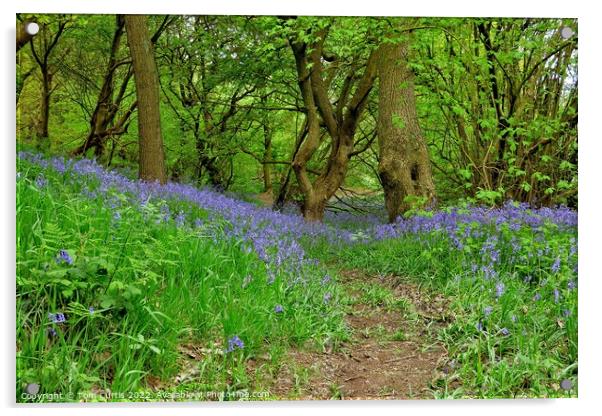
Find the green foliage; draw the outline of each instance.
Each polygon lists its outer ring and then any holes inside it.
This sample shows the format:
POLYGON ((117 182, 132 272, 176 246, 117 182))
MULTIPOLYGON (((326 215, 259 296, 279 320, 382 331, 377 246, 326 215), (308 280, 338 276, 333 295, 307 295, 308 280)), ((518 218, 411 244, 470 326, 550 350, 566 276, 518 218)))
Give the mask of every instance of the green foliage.
MULTIPOLYGON (((178 227, 174 219, 164 220, 162 207, 168 203, 172 212, 185 211, 200 219, 207 218, 204 211, 183 202, 149 202, 140 210, 127 205, 105 206, 101 197, 90 199, 81 195, 83 184, 69 180, 70 171, 62 174, 20 161, 17 191, 17 398, 28 383, 39 383, 43 393, 73 394, 72 401, 89 391, 137 392, 145 389, 150 376, 171 380, 180 372, 178 348, 187 343, 215 351, 203 368, 213 382, 204 389, 220 391, 227 388, 248 388, 248 380, 242 371, 246 358, 277 352, 286 346, 334 342, 345 335, 340 313, 329 311, 320 294, 313 297, 307 294, 331 289, 320 284, 324 271, 318 266, 305 272, 314 275, 310 285, 289 287, 278 274, 274 283, 268 286, 265 263, 224 234, 213 237, 205 227, 192 228, 178 227), (223 354, 227 338, 235 334, 244 339, 245 349, 236 355, 223 354), (64 314, 65 322, 53 322, 48 314, 64 314), (280 316, 274 313, 276 303, 286 311, 280 316), (239 378, 230 379, 230 372, 240 373, 239 378)), ((221 227, 219 218, 210 222, 214 234, 221 227)), ((124 200, 124 195, 114 192, 105 199, 124 200)), ((101 184, 88 182, 88 189, 93 190, 101 184)))
MULTIPOLYGON (((435 397, 469 397, 492 398, 525 397, 566 397, 571 394, 559 388, 559 382, 567 378, 575 383, 577 375, 577 326, 576 255, 576 230, 562 230, 550 224, 537 231, 526 226, 511 230, 507 225, 496 230, 494 225, 489 229, 466 223, 465 228, 477 237, 468 237, 462 247, 453 248, 453 242, 439 231, 420 236, 410 235, 392 240, 353 245, 335 254, 338 262, 349 268, 358 268, 372 272, 410 277, 432 293, 442 293, 452 300, 450 311, 455 318, 440 333, 439 338, 445 345, 454 364, 453 370, 435 389, 435 397)), ((388 299, 386 294, 368 289, 365 300, 382 304, 388 299)), ((456 234, 464 235, 464 227, 456 234)))
MULTIPOLYGON (((420 123, 430 146, 439 201, 452 203, 465 197, 496 204, 509 199, 547 205, 577 203, 577 60, 576 37, 564 40, 558 30, 565 25, 577 32, 577 22, 570 19, 514 19, 319 17, 172 16, 156 44, 156 55, 161 81, 161 119, 169 176, 177 180, 254 193, 262 191, 263 161, 289 161, 303 126, 303 112, 294 61, 289 45, 291 38, 313 43, 320 29, 327 29, 324 66, 329 75, 328 93, 337 96, 344 88, 347 73, 361 73, 372 50, 382 43, 409 42, 411 51, 407 65, 414 70, 420 123), (272 132, 271 152, 267 152, 264 126, 272 132)), ((22 15, 18 19, 36 18, 45 27, 44 36, 50 40, 60 20, 69 22, 50 58, 53 74, 53 89, 50 114, 50 143, 37 143, 36 133, 41 84, 36 62, 29 47, 20 51, 17 70, 19 89, 18 140, 66 154, 82 144, 90 129, 90 119, 100 92, 115 27, 114 15, 22 15)), ((135 167, 138 155, 135 111, 124 133, 108 137, 101 161, 109 165, 135 167)), ((374 190, 380 187, 376 173, 378 146, 375 140, 364 153, 352 159, 345 183, 374 190)), ((362 119, 356 133, 357 148, 363 147, 375 127, 378 85, 369 97, 368 114, 362 119)), ((129 72, 127 43, 124 35, 117 54, 116 88, 129 72)), ((122 117, 134 101, 134 87, 132 81, 124 86, 124 97, 116 118, 122 117)), ((275 190, 282 184, 287 171, 286 163, 270 164, 275 190)), ((316 172, 323 168, 329 141, 324 141, 309 167, 316 172)), ((164 21, 163 15, 149 18, 150 31, 154 33, 164 21)), ((392 122, 401 129, 404 123, 396 116, 392 122)))

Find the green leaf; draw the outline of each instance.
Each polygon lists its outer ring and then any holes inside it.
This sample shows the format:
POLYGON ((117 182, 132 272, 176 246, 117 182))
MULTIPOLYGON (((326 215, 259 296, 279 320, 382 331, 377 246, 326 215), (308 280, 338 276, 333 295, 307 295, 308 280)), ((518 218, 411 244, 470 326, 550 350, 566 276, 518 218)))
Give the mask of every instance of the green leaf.
POLYGON ((161 354, 162 353, 161 349, 153 345, 148 345, 149 349, 152 351, 157 354, 161 354))
POLYGON ((105 296, 101 301, 101 303, 100 304, 103 309, 108 309, 114 305, 115 304, 115 300, 113 297, 109 296, 105 296))
POLYGON ((459 173, 463 178, 468 180, 469 179, 472 177, 472 172, 468 166, 467 168, 463 169, 461 169, 458 171, 459 173))

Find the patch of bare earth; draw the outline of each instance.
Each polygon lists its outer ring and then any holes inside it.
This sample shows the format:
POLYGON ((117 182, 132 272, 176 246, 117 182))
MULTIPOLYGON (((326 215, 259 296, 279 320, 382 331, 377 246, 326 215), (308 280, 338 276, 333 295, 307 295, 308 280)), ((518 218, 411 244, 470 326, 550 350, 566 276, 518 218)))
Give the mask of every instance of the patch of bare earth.
POLYGON ((430 296, 411 283, 402 281, 397 276, 369 276, 360 271, 347 271, 342 274, 343 282, 352 300, 346 319, 352 331, 352 339, 336 352, 291 351, 269 389, 272 396, 282 399, 315 400, 326 399, 407 399, 432 398, 429 388, 430 382, 441 374, 440 370, 447 360, 447 352, 435 339, 436 332, 450 320, 446 312, 447 300, 440 296, 430 296), (363 301, 361 290, 362 285, 375 283, 391 291, 396 299, 404 299, 411 309, 410 313, 386 306, 363 301))

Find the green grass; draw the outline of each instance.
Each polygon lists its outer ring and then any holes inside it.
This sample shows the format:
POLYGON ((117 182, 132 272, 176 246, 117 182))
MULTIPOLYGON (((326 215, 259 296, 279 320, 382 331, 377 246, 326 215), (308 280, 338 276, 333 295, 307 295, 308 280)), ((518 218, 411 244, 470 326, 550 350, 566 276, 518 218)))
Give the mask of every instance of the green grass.
MULTIPOLYGON (((445 344, 455 368, 449 376, 439 381, 434 390, 435 397, 469 397, 492 398, 523 397, 575 397, 577 389, 577 291, 567 289, 568 282, 576 279, 576 275, 569 265, 572 260, 568 256, 568 245, 575 236, 573 232, 559 230, 551 225, 542 230, 543 238, 535 236, 533 232, 525 228, 518 233, 502 232, 500 236, 502 250, 497 268, 499 278, 504 284, 503 294, 498 298, 496 294, 496 279, 486 279, 480 270, 473 271, 471 264, 481 264, 480 241, 476 241, 460 250, 451 250, 448 238, 436 233, 420 236, 407 236, 392 240, 351 246, 336 250, 336 260, 341 267, 361 269, 374 274, 389 273, 412 279, 426 291, 443 294, 451 299, 450 311, 454 317, 453 322, 439 333, 438 338, 445 344), (510 261, 511 249, 504 239, 513 236, 522 238, 522 251, 516 254, 517 260, 510 261), (557 255, 562 259, 560 271, 554 273, 549 269, 557 255), (527 257, 528 252, 535 252, 543 246, 551 248, 546 255, 527 257), (565 379, 571 380, 573 388, 567 392, 558 385, 565 379), (461 386, 454 384, 452 380, 461 380, 461 386), (558 301, 554 294, 554 288, 558 288, 558 301), (531 280, 525 283, 528 274, 531 280)), ((364 300, 376 305, 391 305, 391 298, 385 290, 368 288, 363 295, 364 300)), ((328 253, 328 249, 322 247, 313 253, 328 253)), ((334 259, 332 250, 323 257, 334 259)))
MULTIPOLYGON (((323 287, 320 282, 324 272, 318 265, 305 269, 303 273, 316 276, 305 284, 291 287, 284 276, 278 275, 273 284, 267 284, 266 265, 252 252, 245 251, 239 242, 217 232, 219 220, 212 220, 210 230, 203 227, 178 227, 173 219, 164 222, 151 220, 161 216, 161 205, 149 203, 143 210, 121 204, 120 208, 107 207, 106 200, 82 197, 79 183, 67 180, 69 173, 61 174, 21 161, 17 190, 17 400, 22 401, 28 383, 40 384, 40 393, 59 393, 77 395, 92 391, 146 392, 148 376, 158 377, 168 384, 181 371, 178 344, 192 343, 217 352, 206 356, 200 364, 204 389, 208 391, 230 391, 253 388, 253 380, 245 373, 245 359, 269 352, 281 358, 283 349, 306 344, 317 345, 346 337, 341 314, 323 300, 323 292, 330 289, 337 298, 337 287, 323 287), (228 339, 236 334, 244 341, 244 349, 223 354, 228 339), (67 321, 54 324, 47 315, 63 312, 67 321), (64 249, 73 261, 70 265, 56 256, 64 249), (35 184, 41 173, 48 184, 35 184), (282 305, 284 312, 274 313, 274 305, 282 305)), ((207 214, 197 207, 188 206, 197 217, 205 218, 207 214)))
MULTIPOLYGON (((433 398, 575 397, 578 388, 576 254, 570 247, 575 246, 576 230, 548 224, 540 229, 480 226, 478 237, 466 237, 460 247, 442 232, 410 234, 386 241, 340 245, 298 235, 308 257, 322 262, 302 266, 303 283, 294 285, 281 268, 270 285, 265 263, 241 242, 229 235, 226 221, 190 203, 179 200, 151 200, 143 206, 130 206, 127 197, 113 189, 92 198, 88 193, 102 186, 96 178, 78 178, 20 159, 17 183, 17 401, 46 401, 45 397, 29 398, 25 395, 28 384, 39 384, 41 393, 62 393, 62 400, 119 400, 130 401, 163 400, 150 389, 159 379, 162 393, 224 393, 219 397, 199 396, 199 400, 245 398, 237 394, 268 389, 291 348, 335 349, 351 335, 342 318, 354 302, 398 313, 409 321, 419 319, 413 304, 379 283, 355 281, 346 291, 335 283, 338 269, 355 269, 367 275, 395 275, 413 281, 428 295, 444 294, 450 301, 448 315, 455 317, 445 328, 428 330, 446 346, 450 359, 448 375, 433 382, 433 398), (194 345, 204 352, 197 360, 186 359, 180 350, 183 345, 194 345), (164 214, 184 212, 191 218, 201 219, 200 225, 178 224, 178 219, 164 214), (236 335, 244 342, 244 348, 225 353, 229 340, 236 335), (53 322, 49 314, 64 313, 66 322, 53 322), (567 391, 558 387, 563 380, 571 380, 573 387, 567 391), (110 390, 115 395, 107 399, 93 394, 110 390), (248 369, 250 359, 261 364, 253 371, 248 369), (334 277, 332 283, 323 283, 326 273, 334 277), (486 246, 495 239, 495 254, 486 246), (191 380, 182 376, 193 369, 191 380)), ((310 374, 291 363, 294 375, 292 395, 300 394, 310 374)), ((378 337, 401 341, 407 338, 406 330, 390 334, 377 325, 370 330, 378 337)), ((275 400, 275 396, 252 399, 275 400)), ((333 385, 333 398, 339 389, 333 385)))

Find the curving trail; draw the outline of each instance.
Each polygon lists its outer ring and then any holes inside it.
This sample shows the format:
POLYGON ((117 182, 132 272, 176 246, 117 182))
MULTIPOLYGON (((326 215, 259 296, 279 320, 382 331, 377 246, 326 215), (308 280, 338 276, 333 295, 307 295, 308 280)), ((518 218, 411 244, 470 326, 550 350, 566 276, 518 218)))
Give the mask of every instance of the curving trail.
POLYGON ((395 276, 370 276, 359 270, 341 272, 341 284, 346 288, 349 298, 346 320, 353 333, 351 340, 347 342, 336 352, 324 352, 294 351, 290 353, 270 389, 272 395, 281 399, 304 400, 337 399, 351 400, 358 399, 406 399, 433 398, 429 388, 434 380, 441 377, 447 366, 447 352, 436 339, 437 332, 451 319, 446 313, 447 300, 440 296, 433 297, 422 291, 415 285, 395 276), (305 380, 300 380, 299 374, 305 374, 305 380))

